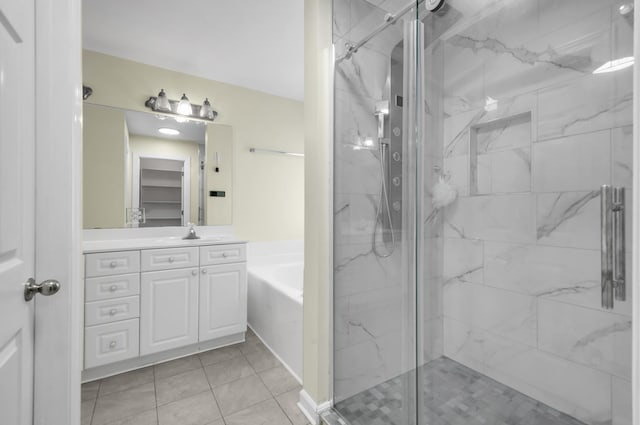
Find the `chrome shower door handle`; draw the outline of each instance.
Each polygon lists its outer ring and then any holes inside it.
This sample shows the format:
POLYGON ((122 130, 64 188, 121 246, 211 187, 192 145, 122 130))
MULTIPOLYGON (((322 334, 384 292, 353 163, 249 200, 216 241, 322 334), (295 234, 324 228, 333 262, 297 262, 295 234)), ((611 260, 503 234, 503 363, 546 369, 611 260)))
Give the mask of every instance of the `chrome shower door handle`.
POLYGON ((623 187, 617 187, 613 189, 613 203, 612 207, 613 213, 613 239, 614 243, 613 252, 613 278, 615 293, 615 300, 622 301, 626 301, 626 276, 625 245, 625 192, 623 187))
POLYGON ((613 261, 612 254, 613 246, 612 223, 613 218, 612 203, 612 187, 604 184, 601 188, 601 304, 603 309, 612 309, 614 300, 613 271, 613 261))
POLYGON ((601 188, 601 277, 602 307, 606 309, 614 309, 614 300, 626 301, 625 221, 625 194, 624 187, 613 188, 604 184, 601 188))

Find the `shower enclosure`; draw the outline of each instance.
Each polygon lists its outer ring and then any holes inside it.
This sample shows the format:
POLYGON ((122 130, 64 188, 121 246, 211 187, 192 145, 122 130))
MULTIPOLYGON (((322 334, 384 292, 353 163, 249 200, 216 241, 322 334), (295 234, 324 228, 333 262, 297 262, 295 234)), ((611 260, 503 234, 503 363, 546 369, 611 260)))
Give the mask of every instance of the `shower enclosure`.
POLYGON ((631 207, 633 135, 633 1, 603 0, 333 0, 333 26, 335 53, 334 98, 334 263, 333 412, 342 420, 352 425, 567 424, 631 425, 631 207))

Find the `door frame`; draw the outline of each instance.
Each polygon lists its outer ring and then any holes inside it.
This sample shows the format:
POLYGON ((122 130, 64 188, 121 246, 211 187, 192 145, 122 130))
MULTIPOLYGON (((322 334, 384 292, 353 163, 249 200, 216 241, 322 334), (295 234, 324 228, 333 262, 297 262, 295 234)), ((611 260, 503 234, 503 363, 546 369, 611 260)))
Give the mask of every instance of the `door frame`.
POLYGON ((36 198, 35 277, 37 281, 53 278, 62 283, 61 291, 53 297, 35 297, 34 423, 40 425, 59 424, 80 425, 82 350, 82 275, 83 269, 82 242, 82 85, 81 0, 34 0, 36 13, 35 63, 36 93, 34 118, 36 123, 36 156, 35 160, 36 198))

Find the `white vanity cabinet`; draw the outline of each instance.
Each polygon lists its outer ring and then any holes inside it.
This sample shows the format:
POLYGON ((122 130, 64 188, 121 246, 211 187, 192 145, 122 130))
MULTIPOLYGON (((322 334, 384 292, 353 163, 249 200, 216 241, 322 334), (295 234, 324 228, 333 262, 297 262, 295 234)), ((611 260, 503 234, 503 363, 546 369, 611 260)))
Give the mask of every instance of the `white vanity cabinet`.
POLYGON ((154 272, 142 272, 141 277, 141 297, 140 354, 145 355, 183 346, 198 342, 198 285, 199 277, 197 268, 169 270, 154 272))
POLYGON ((140 255, 139 251, 86 254, 85 260, 85 368, 91 368, 139 356, 139 287, 140 255))
POLYGON ((246 247, 244 243, 173 247, 85 254, 85 370, 101 366, 110 368, 104 374, 117 370, 123 360, 122 369, 128 369, 185 354, 185 350, 193 352, 243 340, 247 325, 247 292, 246 247))
POLYGON ((246 329, 247 307, 247 301, 246 268, 244 263, 219 265, 200 268, 199 340, 214 339, 229 334, 242 332, 246 329))

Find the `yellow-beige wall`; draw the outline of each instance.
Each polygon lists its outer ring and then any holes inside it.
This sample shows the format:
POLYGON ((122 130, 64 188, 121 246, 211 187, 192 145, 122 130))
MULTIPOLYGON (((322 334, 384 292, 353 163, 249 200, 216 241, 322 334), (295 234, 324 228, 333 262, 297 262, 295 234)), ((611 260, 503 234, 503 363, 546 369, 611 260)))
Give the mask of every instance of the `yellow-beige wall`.
POLYGON ((125 226, 125 147, 126 143, 125 134, 126 129, 125 114, 121 111, 111 108, 104 108, 85 104, 84 112, 83 141, 83 163, 92 165, 83 167, 83 228, 119 228, 125 226))
POLYGON ((250 153, 249 147, 298 152, 304 151, 304 126, 303 103, 241 87, 222 83, 85 50, 83 54, 83 83, 93 88, 93 94, 87 101, 91 103, 148 112, 143 102, 150 96, 155 96, 163 87, 171 99, 178 99, 184 91, 193 103, 200 103, 207 96, 220 114, 216 122, 233 127, 233 225, 236 236, 250 240, 271 240, 302 239, 304 234, 304 162, 302 158, 250 153))

